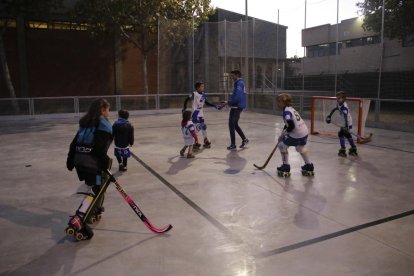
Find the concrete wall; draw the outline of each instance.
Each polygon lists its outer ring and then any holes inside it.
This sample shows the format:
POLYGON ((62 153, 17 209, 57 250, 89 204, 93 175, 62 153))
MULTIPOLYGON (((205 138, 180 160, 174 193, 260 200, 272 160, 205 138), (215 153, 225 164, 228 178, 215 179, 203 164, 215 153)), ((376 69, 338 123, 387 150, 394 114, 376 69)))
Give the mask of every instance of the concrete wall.
MULTIPOLYGON (((343 43, 336 61, 336 55, 317 57, 303 58, 305 75, 331 74, 335 74, 335 69, 339 73, 373 72, 379 70, 381 51, 381 43, 350 47, 346 47, 346 41, 376 35, 375 33, 365 31, 362 27, 362 20, 358 18, 344 20, 339 24, 338 41, 343 43)), ((384 54, 382 68, 383 71, 399 71, 414 68, 414 47, 402 47, 401 41, 384 38, 384 54)), ((302 30, 302 46, 306 47, 311 46, 336 42, 336 25, 331 25, 328 24, 302 30)), ((298 72, 301 73, 301 65, 298 66, 298 72)))
MULTIPOLYGON (((116 57, 113 39, 99 40, 91 38, 87 32, 70 30, 36 29, 26 29, 26 53, 28 95, 22 95, 19 74, 19 58, 17 46, 16 29, 9 29, 4 36, 6 55, 13 84, 15 88, 17 97, 27 96, 32 97, 79 96, 126 94, 144 94, 143 82, 142 58, 139 50, 128 44, 117 44, 119 56, 116 57)), ((157 85, 157 58, 153 52, 148 58, 148 76, 150 93, 156 93, 157 85)), ((1 68, 0 71, 0 97, 5 98, 9 97, 1 68)))

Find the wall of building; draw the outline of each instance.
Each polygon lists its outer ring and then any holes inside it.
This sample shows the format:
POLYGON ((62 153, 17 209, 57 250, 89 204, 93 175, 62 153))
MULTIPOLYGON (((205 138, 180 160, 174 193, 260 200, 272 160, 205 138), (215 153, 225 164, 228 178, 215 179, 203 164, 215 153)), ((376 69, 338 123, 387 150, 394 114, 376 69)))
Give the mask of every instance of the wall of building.
MULTIPOLYGON (((88 33, 84 31, 32 28, 26 30, 25 36, 27 73, 28 97, 77 96, 111 95, 118 94, 144 94, 142 59, 140 52, 130 44, 118 44, 120 56, 116 58, 113 39, 100 40, 91 38, 88 33)), ((17 97, 22 97, 20 86, 18 53, 16 29, 9 29, 4 36, 5 49, 11 77, 17 97)), ((148 76, 150 93, 156 93, 157 86, 156 75, 157 58, 155 54, 151 53, 148 58, 148 76)), ((2 70, 0 68, 0 97, 5 98, 9 97, 2 70)))
MULTIPOLYGON (((305 75, 314 74, 312 75, 324 74, 347 73, 370 72, 378 71, 380 66, 381 52, 381 46, 378 34, 373 32, 365 31, 362 27, 362 20, 358 18, 353 18, 341 21, 338 31, 339 51, 338 58, 334 55, 314 56, 307 54, 307 57, 303 58, 305 75), (360 39, 368 39, 374 38, 375 42, 371 44, 367 44, 359 46, 350 46, 351 42, 360 39)), ((402 43, 398 40, 392 40, 384 38, 384 54, 383 58, 382 71, 403 71, 414 67, 414 47, 402 47, 402 43)), ((327 24, 302 30, 302 46, 309 48, 311 46, 335 43, 337 39, 336 26, 327 24)), ((301 64, 298 72, 302 73, 301 64)))

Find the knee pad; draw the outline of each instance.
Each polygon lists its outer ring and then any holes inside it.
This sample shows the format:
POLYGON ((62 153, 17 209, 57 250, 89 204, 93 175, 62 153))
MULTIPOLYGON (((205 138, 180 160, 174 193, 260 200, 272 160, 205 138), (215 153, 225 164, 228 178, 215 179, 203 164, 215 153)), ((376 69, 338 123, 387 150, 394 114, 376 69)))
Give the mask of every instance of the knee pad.
POLYGON ((282 142, 280 142, 278 147, 279 147, 280 152, 283 153, 287 153, 288 146, 286 145, 282 142))
POLYGON ((200 128, 203 130, 206 130, 207 128, 207 126, 204 122, 200 124, 200 128))

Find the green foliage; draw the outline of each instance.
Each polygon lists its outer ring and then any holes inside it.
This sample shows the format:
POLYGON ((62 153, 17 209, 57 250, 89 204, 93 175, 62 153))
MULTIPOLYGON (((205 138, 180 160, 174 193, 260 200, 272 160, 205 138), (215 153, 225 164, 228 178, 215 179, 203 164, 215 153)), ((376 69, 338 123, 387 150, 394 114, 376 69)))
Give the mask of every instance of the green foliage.
POLYGON ((102 0, 81 0, 76 2, 72 15, 77 22, 87 28, 93 35, 112 34, 117 33, 130 42, 136 47, 140 49, 143 54, 147 53, 157 45, 158 24, 160 20, 166 19, 171 20, 170 28, 169 32, 165 32, 171 42, 176 42, 192 32, 193 20, 195 26, 206 20, 213 11, 210 7, 210 0, 102 0))
POLYGON ((364 16, 364 21, 363 25, 364 29, 381 33, 382 11, 383 2, 385 7, 384 20, 384 37, 402 39, 407 35, 414 33, 414 21, 412 17, 414 13, 414 0, 365 0, 357 4, 364 16))

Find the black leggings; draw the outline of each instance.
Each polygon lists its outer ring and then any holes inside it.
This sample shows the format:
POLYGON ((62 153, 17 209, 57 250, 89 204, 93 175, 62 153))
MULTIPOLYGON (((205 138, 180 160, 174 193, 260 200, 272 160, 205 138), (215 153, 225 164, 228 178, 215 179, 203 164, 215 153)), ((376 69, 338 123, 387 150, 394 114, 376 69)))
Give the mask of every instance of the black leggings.
POLYGON ((231 108, 229 118, 229 128, 231 141, 231 145, 235 145, 235 132, 236 130, 242 140, 245 140, 246 138, 241 128, 239 127, 238 122, 240 118, 240 115, 243 109, 239 108, 231 108))
POLYGON ((118 156, 116 156, 118 163, 122 163, 124 167, 127 167, 127 162, 128 158, 126 157, 122 157, 122 158, 118 156))

